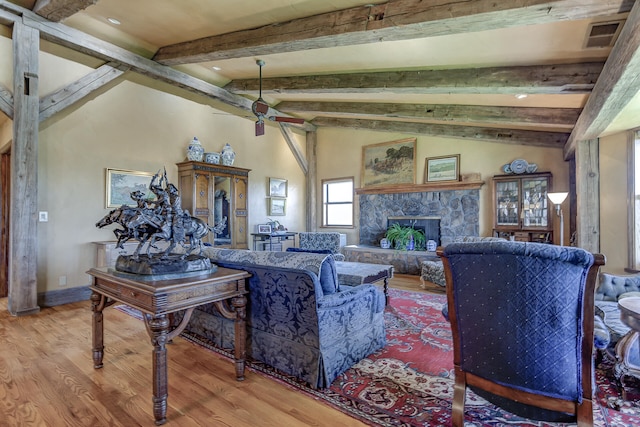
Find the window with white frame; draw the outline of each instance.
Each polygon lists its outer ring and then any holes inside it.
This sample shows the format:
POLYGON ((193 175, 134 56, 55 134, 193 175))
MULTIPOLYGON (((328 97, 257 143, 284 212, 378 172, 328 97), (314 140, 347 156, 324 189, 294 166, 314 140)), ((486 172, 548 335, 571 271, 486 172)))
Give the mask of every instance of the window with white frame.
POLYGON ((631 271, 640 271, 640 130, 636 130, 633 134, 634 136, 630 142, 629 159, 629 197, 630 201, 629 206, 629 265, 628 269, 631 271))
POLYGON ((354 180, 352 176, 345 178, 330 179, 322 181, 322 198, 323 202, 322 225, 328 227, 352 227, 354 224, 353 210, 354 198, 354 180))

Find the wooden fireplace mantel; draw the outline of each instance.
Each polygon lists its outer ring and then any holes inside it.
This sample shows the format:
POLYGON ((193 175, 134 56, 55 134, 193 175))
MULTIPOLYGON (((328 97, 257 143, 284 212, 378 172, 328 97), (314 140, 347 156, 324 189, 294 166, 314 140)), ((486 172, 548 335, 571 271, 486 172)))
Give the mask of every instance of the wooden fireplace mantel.
POLYGON ((431 192, 455 190, 473 190, 480 189, 484 182, 485 181, 458 181, 454 182, 427 183, 421 184, 408 184, 388 185, 381 187, 359 188, 355 189, 355 194, 390 194, 399 193, 422 192, 431 192))

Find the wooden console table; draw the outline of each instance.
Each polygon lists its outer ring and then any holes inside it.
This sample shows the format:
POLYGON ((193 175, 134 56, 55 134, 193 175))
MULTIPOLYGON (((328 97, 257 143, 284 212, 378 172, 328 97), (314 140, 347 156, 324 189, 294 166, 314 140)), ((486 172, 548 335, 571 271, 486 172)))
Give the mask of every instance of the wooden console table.
POLYGON ((284 250, 282 243, 288 240, 292 240, 293 247, 295 244, 295 236, 299 233, 295 232, 277 232, 275 233, 250 233, 253 237, 253 250, 258 250, 258 244, 263 245, 262 250, 267 250, 267 246, 269 251, 278 250, 284 250))
POLYGON ((224 316, 235 320, 235 346, 234 350, 236 374, 237 381, 244 380, 246 329, 245 324, 246 292, 245 279, 251 275, 244 271, 218 267, 217 272, 168 280, 133 280, 130 275, 122 276, 107 268, 92 268, 87 273, 92 276, 91 294, 92 310, 92 337, 94 369, 103 368, 104 343, 103 338, 103 309, 118 301, 141 311, 152 343, 153 409, 156 426, 166 423, 167 398, 168 396, 166 351, 165 344, 179 334, 186 326, 195 307, 208 303, 214 303, 224 316), (170 320, 168 315, 185 309, 184 316, 180 324, 170 331, 170 320))

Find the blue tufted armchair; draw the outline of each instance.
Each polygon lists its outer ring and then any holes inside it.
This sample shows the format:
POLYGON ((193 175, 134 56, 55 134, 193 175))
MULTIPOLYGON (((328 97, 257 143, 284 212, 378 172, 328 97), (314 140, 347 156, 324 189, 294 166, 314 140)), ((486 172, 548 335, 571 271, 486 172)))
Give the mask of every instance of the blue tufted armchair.
POLYGON ((594 294, 599 265, 604 265, 604 257, 576 248, 534 243, 497 241, 477 243, 453 243, 437 251, 444 263, 449 315, 453 334, 455 383, 452 420, 454 426, 463 426, 465 393, 468 386, 481 396, 504 409, 523 417, 547 421, 578 422, 578 426, 591 426, 593 421, 592 404, 594 325, 594 294))

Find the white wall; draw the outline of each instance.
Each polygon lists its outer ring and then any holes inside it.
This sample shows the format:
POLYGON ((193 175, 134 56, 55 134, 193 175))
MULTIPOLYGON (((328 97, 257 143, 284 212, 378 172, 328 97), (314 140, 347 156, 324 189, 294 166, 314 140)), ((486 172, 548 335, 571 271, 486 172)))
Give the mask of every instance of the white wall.
MULTIPOLYGON (((288 179, 287 215, 278 219, 292 231, 303 230, 306 215, 298 206, 305 206, 305 177, 277 127, 268 125, 264 136, 254 137, 254 119, 237 117, 198 102, 158 90, 165 87, 151 79, 131 73, 125 75, 88 99, 41 124, 38 151, 38 211, 48 211, 50 221, 38 223, 38 292, 58 290, 60 277, 67 276, 67 287, 88 285, 91 280, 85 272, 95 264, 95 249, 91 241, 114 240, 112 228, 99 230, 94 224, 109 211, 105 207, 105 168, 112 168, 153 172, 166 167, 169 180, 177 184, 177 163, 186 159, 186 149, 192 137, 197 135, 206 151, 219 151, 228 142, 236 152, 235 166, 249 169, 249 233, 259 223, 265 223, 267 218, 267 181, 270 176, 288 179)), ((40 56, 40 96, 51 93, 89 72, 91 68, 42 52, 40 56)), ((11 44, 0 36, 0 57, 11 58, 11 44)), ((0 60, 0 82, 6 86, 8 69, 0 60)), ((295 135, 304 154, 304 136, 295 135)))
POLYGON ((601 270, 617 274, 624 274, 624 269, 627 265, 628 250, 627 245, 628 235, 627 186, 628 157, 627 153, 628 133, 624 132, 608 136, 600 139, 599 148, 600 178, 600 229, 601 233, 600 250, 606 257, 606 264, 601 270))

